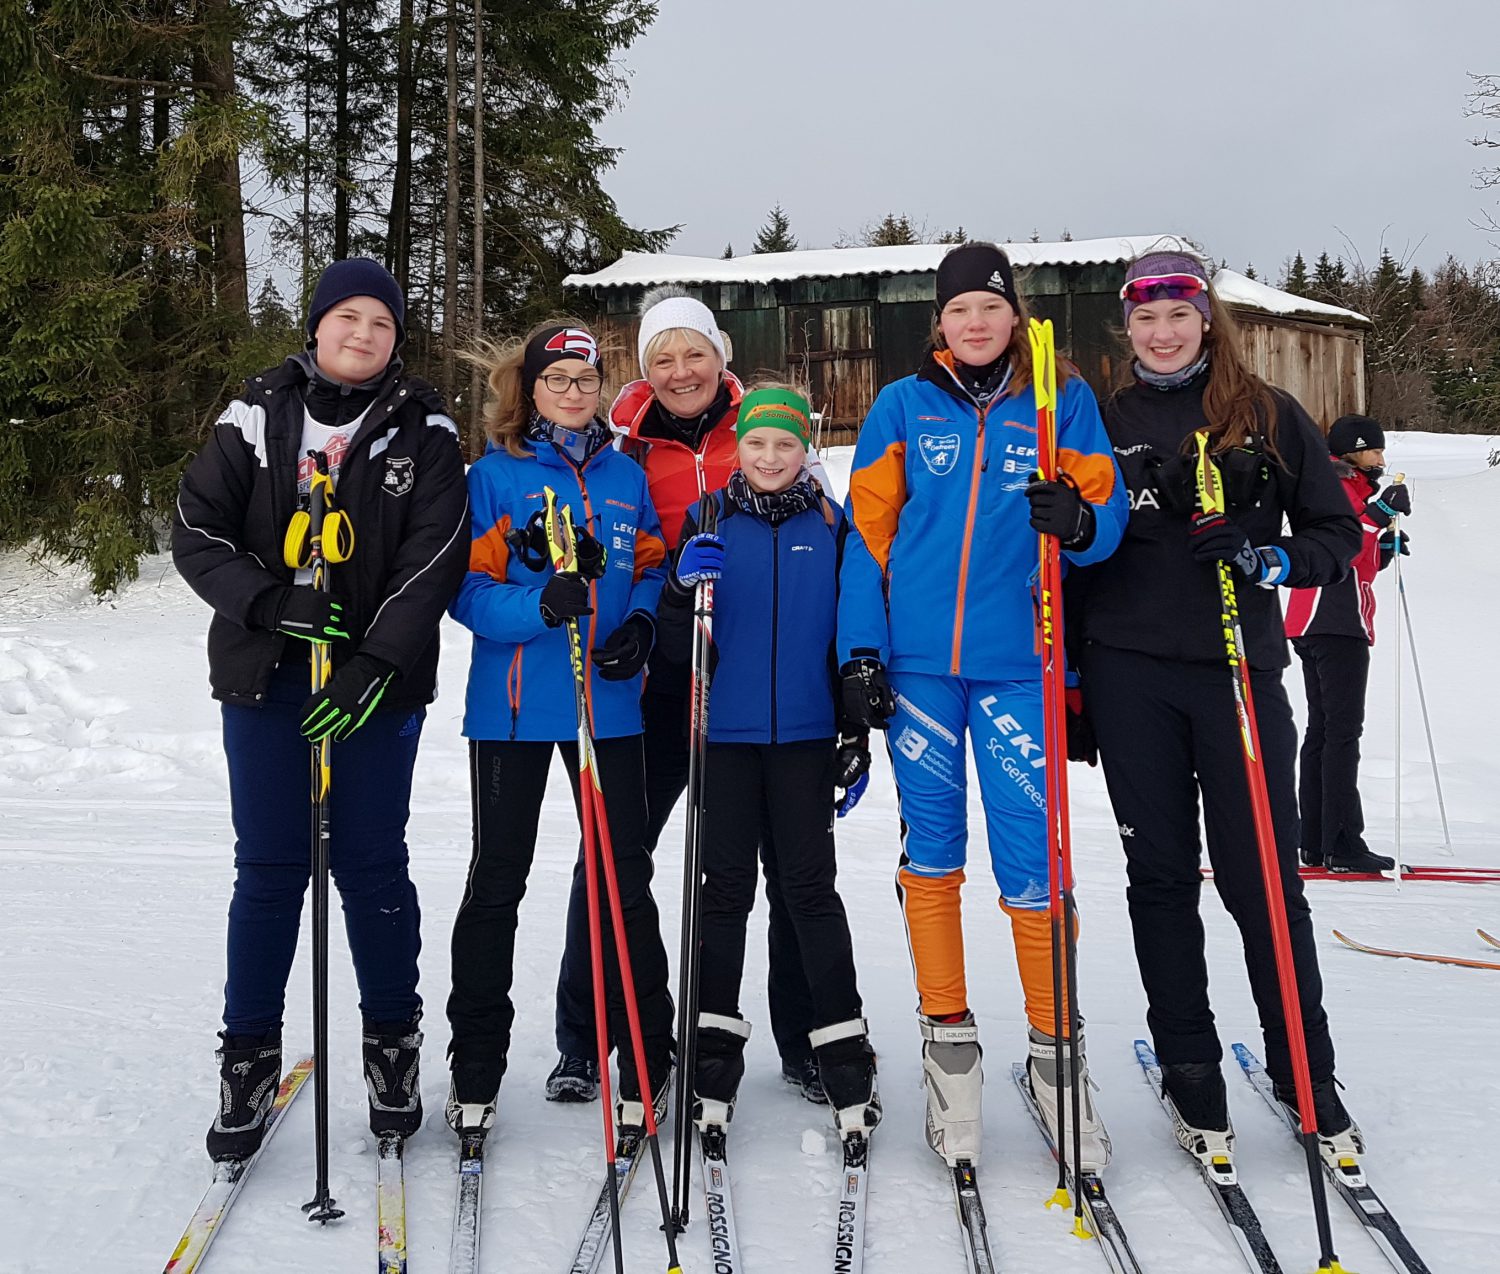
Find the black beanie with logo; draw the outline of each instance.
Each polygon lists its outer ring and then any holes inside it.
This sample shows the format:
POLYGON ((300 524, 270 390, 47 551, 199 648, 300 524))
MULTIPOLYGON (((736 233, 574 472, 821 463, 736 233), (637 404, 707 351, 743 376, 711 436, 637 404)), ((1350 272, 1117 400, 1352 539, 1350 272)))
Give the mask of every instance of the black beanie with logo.
POLYGON ((1386 444, 1384 432, 1378 422, 1371 418, 1363 415, 1350 414, 1339 417, 1331 426, 1328 436, 1329 452, 1336 457, 1371 449, 1384 449, 1386 444))
POLYGON ((1002 249, 991 243, 975 242, 957 246, 943 257, 936 272, 936 303, 940 312, 954 297, 970 292, 989 292, 1002 298, 1016 308, 1017 302, 1011 263, 1002 249))

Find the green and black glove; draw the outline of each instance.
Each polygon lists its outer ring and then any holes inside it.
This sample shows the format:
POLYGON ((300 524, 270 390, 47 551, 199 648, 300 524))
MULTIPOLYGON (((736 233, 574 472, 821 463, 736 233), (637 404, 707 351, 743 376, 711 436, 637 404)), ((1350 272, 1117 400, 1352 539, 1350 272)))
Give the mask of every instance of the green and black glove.
POLYGON ((315 589, 308 585, 278 587, 257 598, 251 618, 255 626, 304 640, 326 642, 347 639, 350 634, 345 630, 341 604, 329 594, 315 589))
POLYGON ((395 671, 393 665, 371 655, 361 653, 355 655, 336 671, 323 690, 312 695, 303 706, 300 733, 314 744, 330 737, 334 742, 343 741, 363 724, 375 710, 395 671))

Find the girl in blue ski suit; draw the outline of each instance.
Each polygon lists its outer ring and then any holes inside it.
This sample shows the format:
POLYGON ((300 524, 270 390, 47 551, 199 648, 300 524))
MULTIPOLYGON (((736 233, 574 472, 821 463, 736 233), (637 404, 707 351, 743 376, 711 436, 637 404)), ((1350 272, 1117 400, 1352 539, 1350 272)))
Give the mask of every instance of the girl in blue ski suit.
MULTIPOLYGON (((838 642, 847 712, 874 728, 887 728, 904 831, 897 883, 917 980, 929 1101, 928 1143, 950 1163, 979 1158, 979 1048, 966 988, 960 908, 967 845, 965 733, 970 734, 987 820, 991 863, 1013 932, 1030 1026, 1033 1090, 1055 1129, 1053 1008, 1044 765, 1066 759, 1044 757, 1041 670, 1034 605, 1039 531, 1059 536, 1066 560, 1079 565, 1107 557, 1119 540, 1128 510, 1093 394, 1065 364, 1059 363, 1058 450, 1065 482, 1037 483, 1036 411, 1024 306, 1015 291, 1009 261, 996 246, 974 242, 946 255, 937 275, 938 338, 918 373, 882 389, 860 431, 847 501, 851 530, 842 570, 838 642)), ((1085 1096, 1084 1168, 1102 1168, 1109 1152, 1107 1139, 1085 1096)))
MULTIPOLYGON (((469 739, 474 823, 473 854, 453 933, 453 985, 448 1004, 452 1080, 447 1117, 458 1133, 488 1130, 505 1065, 515 1011, 511 997, 517 916, 532 858, 551 753, 561 751, 577 796, 578 757, 575 685, 565 621, 575 619, 586 647, 586 699, 605 801, 653 1094, 664 1088, 669 1066, 671 1017, 666 958, 650 888, 651 861, 646 851, 640 678, 654 641, 654 612, 662 583, 665 549, 641 468, 610 446, 610 433, 596 414, 602 382, 595 339, 577 324, 551 324, 537 330, 523 343, 489 356, 486 424, 492 447, 470 470, 471 532, 469 571, 451 608, 455 618, 474 633, 463 733, 469 739), (558 575, 550 565, 541 519, 549 486, 579 531, 579 572, 558 575)), ((611 1038, 630 1039, 607 908, 603 920, 611 1038)), ((621 1123, 642 1123, 641 1086, 630 1047, 620 1048, 621 1123)))

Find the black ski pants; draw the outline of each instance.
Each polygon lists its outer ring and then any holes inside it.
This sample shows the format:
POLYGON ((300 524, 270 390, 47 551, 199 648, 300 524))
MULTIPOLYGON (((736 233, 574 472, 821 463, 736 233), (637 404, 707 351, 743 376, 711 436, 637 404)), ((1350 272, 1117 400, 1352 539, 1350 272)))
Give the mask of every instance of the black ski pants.
MULTIPOLYGON (((653 855, 662 830, 687 785, 689 754, 689 690, 680 664, 657 668, 656 661, 642 701, 645 751, 646 851, 653 855)), ((770 918, 769 935, 768 1001, 772 1030, 782 1059, 792 1063, 810 1056, 806 1035, 813 1027, 813 1008, 796 933, 780 886, 774 853, 769 848, 769 831, 762 829, 762 853, 770 918)), ((589 972, 584 882, 580 865, 575 871, 567 936, 558 979, 556 1003, 556 1039, 560 1053, 591 1058, 596 1051, 592 1025, 592 989, 589 972)))
MULTIPOLYGON (((503 1058, 508 1051, 515 1012, 511 997, 518 912, 533 859, 541 807, 553 748, 563 756, 578 807, 577 743, 470 741, 471 787, 474 837, 469 872, 452 937, 453 982, 447 1010, 453 1037, 449 1054, 463 1058, 503 1058)), ((644 847, 645 810, 642 741, 638 735, 595 741, 596 756, 602 784, 641 1023, 654 1090, 669 1068, 672 1017, 667 962, 651 890, 652 862, 644 847)), ((609 1023, 612 1041, 630 1040, 602 869, 599 878, 609 1023)), ((639 1096, 632 1049, 619 1046, 620 1090, 628 1097, 639 1096)), ((580 906, 585 970, 590 970, 586 897, 580 906)), ((595 1052, 592 1017, 589 1021, 589 1056, 595 1052)))
POLYGON ((1303 668, 1308 715, 1300 756, 1299 798, 1302 852, 1310 862, 1318 863, 1333 855, 1353 855, 1365 850, 1363 811, 1357 783, 1370 661, 1370 646, 1362 636, 1320 635, 1292 639, 1303 668))
MULTIPOLYGON (((707 747, 700 950, 699 1006, 702 1012, 738 1017, 748 918, 753 907, 757 880, 757 848, 763 849, 768 872, 777 882, 796 938, 812 1006, 810 1029, 846 1021, 861 1015, 850 932, 844 907, 836 889, 833 782, 834 743, 833 739, 763 745, 710 743, 707 747)), ((803 1053, 811 1052, 805 1032, 800 1043, 803 1053)))
MULTIPOLYGON (((1086 709, 1097 738, 1105 778, 1127 860, 1128 904, 1136 952, 1148 1001, 1148 1026, 1161 1062, 1217 1062, 1223 1054, 1209 1002, 1204 929, 1200 914, 1200 798, 1214 885, 1241 934, 1245 961, 1265 1043, 1267 1069, 1276 1082, 1292 1082, 1289 1048, 1230 673, 1227 664, 1179 661, 1088 643, 1080 659, 1086 709)), ((1315 1080, 1333 1075, 1334 1053, 1323 1000, 1311 913, 1298 872, 1294 786, 1295 726, 1278 670, 1255 670, 1252 686, 1311 1073, 1315 1080)))

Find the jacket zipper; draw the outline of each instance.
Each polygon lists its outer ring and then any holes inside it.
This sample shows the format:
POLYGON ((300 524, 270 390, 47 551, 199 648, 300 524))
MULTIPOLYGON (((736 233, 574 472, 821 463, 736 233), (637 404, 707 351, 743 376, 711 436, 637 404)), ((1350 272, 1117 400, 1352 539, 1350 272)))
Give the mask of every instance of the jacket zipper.
POLYGON ((987 408, 976 405, 978 420, 975 449, 957 585, 953 642, 950 672, 956 677, 960 674, 964 605, 974 522, 983 463, 985 427, 987 408))
POLYGON ((774 745, 777 741, 777 641, 779 629, 779 526, 772 525, 773 571, 771 655, 770 681, 771 695, 771 723, 770 742, 774 745))

